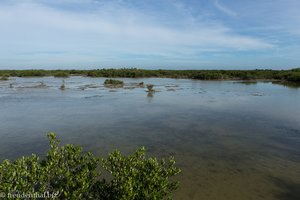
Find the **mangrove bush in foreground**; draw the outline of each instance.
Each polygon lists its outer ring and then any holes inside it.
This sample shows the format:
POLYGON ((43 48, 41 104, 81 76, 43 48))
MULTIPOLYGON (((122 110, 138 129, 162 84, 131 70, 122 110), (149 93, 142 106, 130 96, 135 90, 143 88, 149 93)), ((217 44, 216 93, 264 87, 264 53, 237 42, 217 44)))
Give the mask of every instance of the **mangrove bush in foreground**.
POLYGON ((0 193, 6 195, 7 199, 23 194, 45 194, 54 194, 57 199, 94 199, 111 200, 170 199, 172 193, 178 186, 178 182, 169 179, 181 171, 175 165, 175 160, 171 158, 166 161, 163 158, 160 162, 155 158, 147 158, 143 147, 138 149, 134 154, 127 156, 122 155, 119 151, 115 151, 109 154, 108 158, 100 158, 95 156, 90 152, 84 154, 81 147, 68 144, 64 146, 60 146, 60 142, 56 137, 55 133, 48 133, 48 137, 50 142, 50 148, 45 159, 41 159, 36 155, 20 158, 13 162, 5 159, 0 165, 0 193), (107 179, 103 178, 101 172, 108 173, 110 177, 106 175, 107 179))

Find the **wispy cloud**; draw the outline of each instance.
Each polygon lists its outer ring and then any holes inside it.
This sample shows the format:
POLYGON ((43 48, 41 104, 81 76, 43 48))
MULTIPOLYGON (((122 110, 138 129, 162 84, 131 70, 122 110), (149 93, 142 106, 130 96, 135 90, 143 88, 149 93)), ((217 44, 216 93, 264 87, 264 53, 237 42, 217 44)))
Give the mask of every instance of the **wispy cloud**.
MULTIPOLYGON (((114 66, 130 65, 149 66, 174 66, 174 61, 179 65, 191 66, 203 65, 203 63, 215 63, 207 57, 208 53, 220 53, 224 52, 234 54, 241 52, 266 51, 277 48, 277 44, 271 40, 254 35, 242 33, 236 30, 223 21, 217 20, 213 16, 209 18, 207 14, 203 15, 194 8, 187 5, 181 1, 166 1, 162 3, 155 1, 151 4, 146 1, 107 1, 91 0, 83 1, 79 0, 73 1, 68 0, 38 1, 31 0, 25 1, 10 1, 0 4, 0 23, 1 27, 0 38, 0 58, 14 62, 19 59, 18 65, 23 61, 28 63, 28 57, 32 61, 28 64, 52 66, 55 60, 58 65, 71 66, 80 62, 81 66, 85 64, 114 66)), ((227 15, 236 18, 237 14, 219 1, 215 1, 213 6, 227 15)), ((5 67, 7 63, 0 62, 0 66, 5 67)))
POLYGON ((234 11, 230 9, 224 5, 222 4, 217 0, 215 0, 214 3, 215 7, 222 12, 232 17, 236 17, 237 15, 238 14, 234 11))
POLYGON ((257 38, 235 34, 232 30, 217 23, 210 25, 198 23, 200 24, 189 25, 188 29, 174 28, 163 25, 158 21, 151 20, 148 16, 118 5, 106 5, 104 10, 101 6, 95 13, 84 13, 64 12, 37 4, 30 4, 26 3, 2 8, 0 16, 1 23, 6 29, 3 34, 7 36, 16 35, 15 39, 23 39, 22 36, 26 36, 33 40, 38 39, 43 40, 43 36, 53 36, 44 39, 66 39, 66 42, 73 37, 75 39, 92 40, 103 44, 118 43, 124 43, 133 46, 137 44, 146 45, 169 45, 198 46, 203 48, 212 46, 243 50, 256 49, 272 47, 272 45, 267 42, 257 38), (57 37, 60 33, 61 38, 57 37), (117 11, 110 12, 115 9, 117 11))

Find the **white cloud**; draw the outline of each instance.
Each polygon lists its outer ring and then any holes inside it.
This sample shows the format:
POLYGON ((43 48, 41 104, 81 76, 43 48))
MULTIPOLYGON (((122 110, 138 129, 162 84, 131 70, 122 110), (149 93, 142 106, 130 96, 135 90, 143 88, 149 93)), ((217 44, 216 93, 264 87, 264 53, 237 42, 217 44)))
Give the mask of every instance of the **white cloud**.
POLYGON ((165 25, 155 18, 130 8, 122 6, 118 3, 113 3, 103 4, 91 12, 77 12, 58 9, 29 1, 26 3, 17 3, 0 7, 0 23, 1 29, 0 36, 1 52, 10 52, 16 55, 21 53, 46 51, 63 51, 73 55, 79 55, 100 61, 106 58, 119 57, 122 55, 136 54, 145 55, 149 54, 163 57, 170 60, 175 59, 197 59, 202 52, 219 51, 238 51, 261 50, 272 48, 273 44, 258 38, 237 34, 232 30, 217 23, 212 24, 203 22, 191 23, 189 18, 188 27, 179 25, 177 27, 165 25))

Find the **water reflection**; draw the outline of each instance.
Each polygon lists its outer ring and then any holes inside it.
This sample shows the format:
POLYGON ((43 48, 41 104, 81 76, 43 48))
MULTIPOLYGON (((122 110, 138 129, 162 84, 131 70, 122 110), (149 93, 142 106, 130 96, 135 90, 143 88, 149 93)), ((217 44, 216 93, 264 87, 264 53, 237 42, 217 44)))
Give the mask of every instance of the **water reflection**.
POLYGON ((152 92, 147 92, 147 99, 150 104, 153 100, 154 94, 153 92, 152 92))
POLYGON ((292 82, 287 82, 273 81, 272 84, 280 85, 293 89, 299 89, 300 87, 300 83, 292 82))
POLYGON ((0 159, 9 158, 11 159, 33 153, 44 154, 48 149, 45 134, 49 131, 55 131, 64 143, 82 144, 84 149, 90 150, 99 155, 104 155, 117 148, 126 153, 132 152, 136 148, 142 145, 146 147, 151 155, 162 157, 174 155, 179 166, 183 171, 179 177, 181 185, 174 199, 295 199, 299 193, 298 187, 300 182, 300 146, 300 89, 290 89, 268 82, 258 82, 254 84, 236 84, 232 81, 208 81, 161 79, 122 79, 125 83, 124 88, 110 89, 103 86, 104 78, 71 77, 65 80, 66 88, 63 92, 59 88, 62 83, 60 79, 46 77, 44 78, 17 78, 0 83, 0 159), (146 85, 155 84, 155 90, 160 91, 150 95, 145 88, 137 86, 142 82, 146 85), (37 85, 42 81, 47 87, 42 88, 31 87, 37 85), (15 87, 10 89, 10 83, 15 87))

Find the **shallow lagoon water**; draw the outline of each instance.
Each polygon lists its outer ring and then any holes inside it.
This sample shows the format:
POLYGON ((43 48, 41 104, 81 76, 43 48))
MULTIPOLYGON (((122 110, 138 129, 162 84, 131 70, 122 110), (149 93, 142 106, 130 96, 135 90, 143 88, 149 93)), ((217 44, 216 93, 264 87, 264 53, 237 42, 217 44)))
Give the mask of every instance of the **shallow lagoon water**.
POLYGON ((104 78, 72 77, 65 79, 65 91, 59 89, 63 79, 50 77, 41 78, 12 78, 8 81, 0 81, 0 159, 12 159, 33 153, 43 155, 48 149, 48 142, 45 136, 48 131, 55 131, 63 143, 81 144, 85 150, 89 150, 98 155, 106 155, 114 149, 118 149, 125 153, 131 153, 139 146, 145 146, 150 154, 159 157, 174 156, 182 172, 177 178, 180 182, 180 188, 175 192, 174 199, 234 200, 267 199, 296 200, 300 199, 300 89, 266 82, 247 84, 235 81, 203 81, 180 79, 123 79, 126 87, 110 89, 103 86, 104 78), (135 87, 136 84, 142 81, 146 84, 153 84, 157 92, 150 97, 144 88, 135 87))

